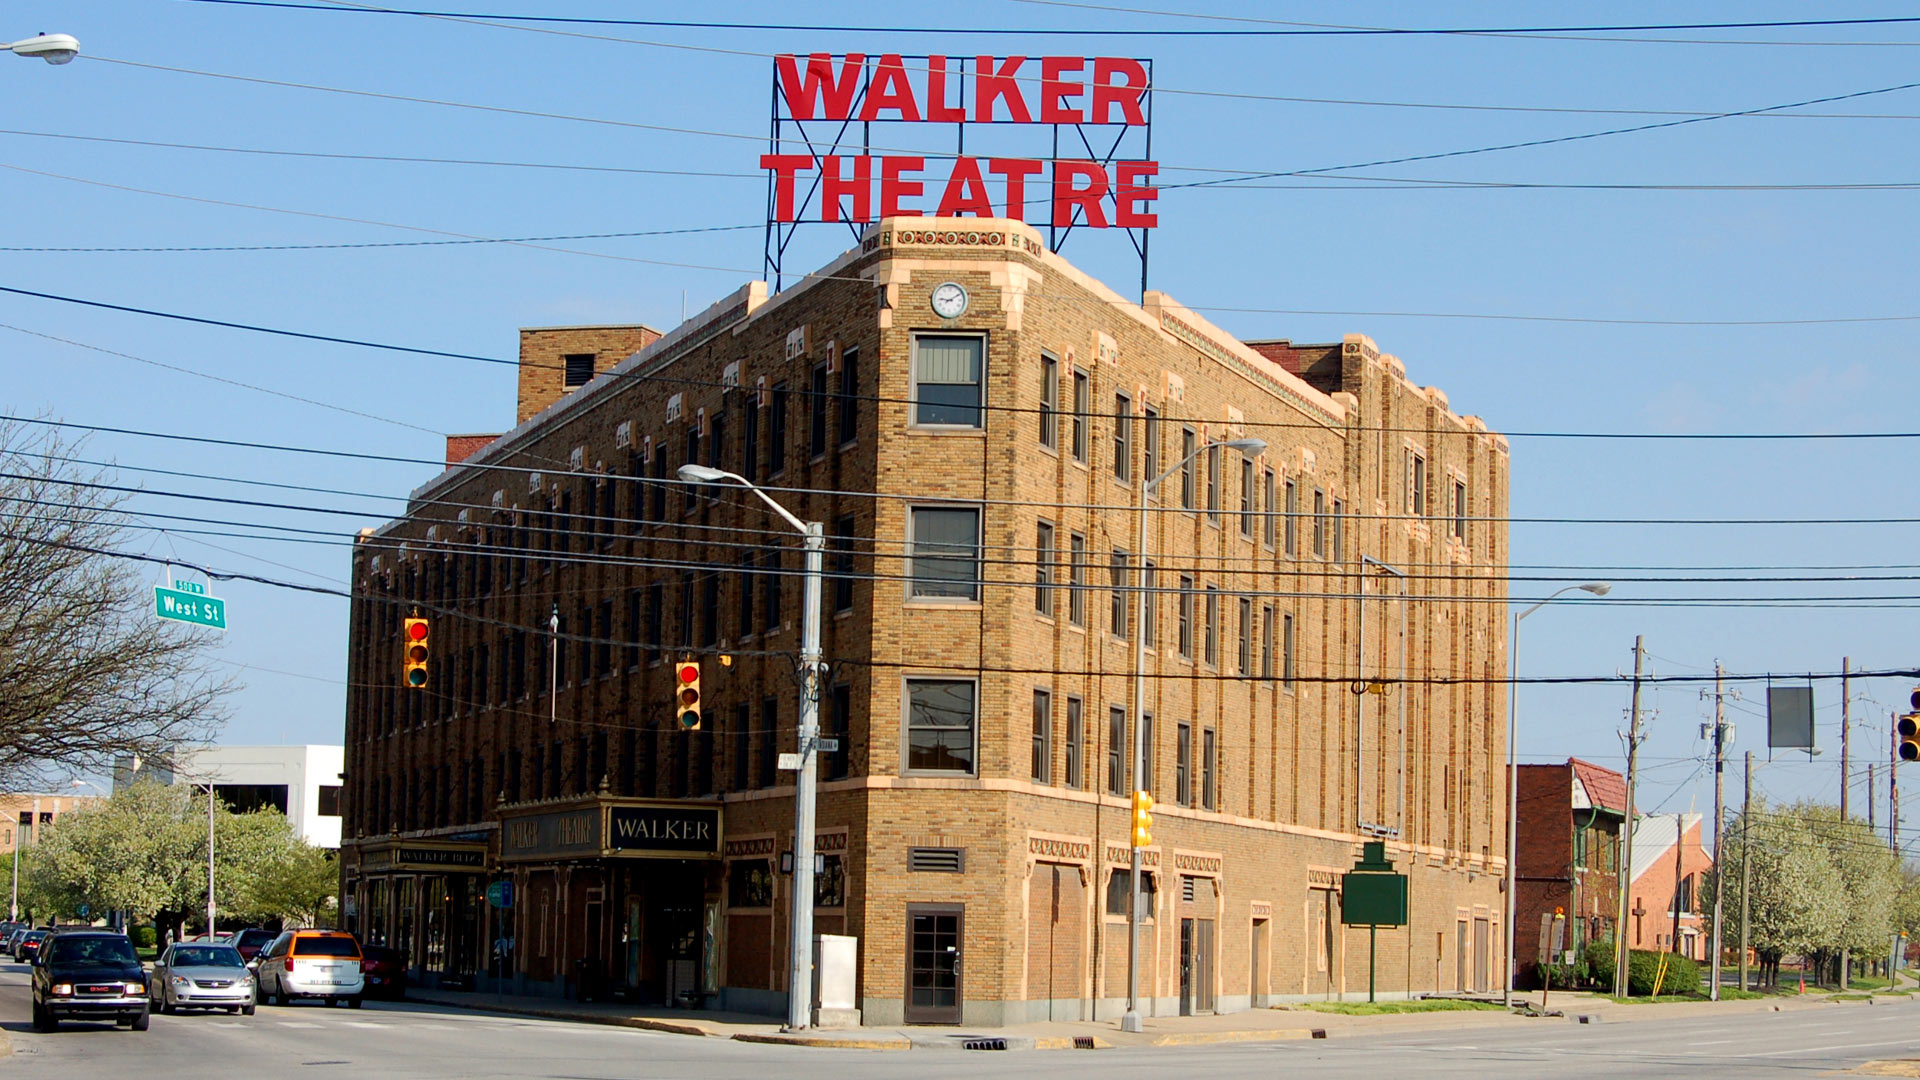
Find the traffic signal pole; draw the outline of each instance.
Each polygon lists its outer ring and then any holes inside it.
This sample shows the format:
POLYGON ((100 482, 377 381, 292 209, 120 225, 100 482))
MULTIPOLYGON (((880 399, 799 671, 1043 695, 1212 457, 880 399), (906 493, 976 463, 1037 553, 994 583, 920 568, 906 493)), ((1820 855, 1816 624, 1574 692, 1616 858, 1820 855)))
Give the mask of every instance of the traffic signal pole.
POLYGON ((790 899, 791 911, 788 1030, 804 1030, 810 1026, 813 975, 812 962, 815 827, 818 761, 818 709, 821 660, 821 599, 825 532, 821 522, 808 522, 803 526, 805 561, 801 669, 801 694, 798 738, 801 761, 795 799, 793 893, 790 899))

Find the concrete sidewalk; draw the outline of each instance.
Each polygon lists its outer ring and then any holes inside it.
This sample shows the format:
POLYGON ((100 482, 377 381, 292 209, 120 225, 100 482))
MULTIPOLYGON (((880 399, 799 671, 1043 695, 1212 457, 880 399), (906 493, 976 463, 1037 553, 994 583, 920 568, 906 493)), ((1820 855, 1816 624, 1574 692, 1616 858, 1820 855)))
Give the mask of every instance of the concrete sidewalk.
MULTIPOLYGON (((1160 1047, 1290 1040, 1579 1022, 1615 1024, 1677 1017, 1845 1007, 1815 996, 1743 1001, 1621 1004, 1590 993, 1554 992, 1547 1004, 1559 1017, 1532 1016, 1497 1010, 1471 1010, 1358 1016, 1317 1011, 1301 1004, 1221 1015, 1147 1018, 1143 1033, 1120 1032, 1117 1020, 1050 1022, 977 1029, 942 1027, 815 1029, 802 1033, 784 1033, 777 1019, 764 1015, 702 1010, 651 1008, 619 1003, 585 1003, 553 999, 410 989, 407 1001, 567 1021, 596 1023, 760 1043, 870 1050, 1097 1049, 1116 1047, 1160 1047)), ((1516 997, 1539 1009, 1538 993, 1516 997)))

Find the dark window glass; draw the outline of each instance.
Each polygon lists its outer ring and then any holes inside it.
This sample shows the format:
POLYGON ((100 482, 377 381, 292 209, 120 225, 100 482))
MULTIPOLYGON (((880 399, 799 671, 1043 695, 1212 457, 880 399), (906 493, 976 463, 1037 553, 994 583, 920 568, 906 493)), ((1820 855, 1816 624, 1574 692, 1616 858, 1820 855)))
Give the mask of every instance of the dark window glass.
POLYGON ((906 683, 907 711, 907 765, 908 770, 964 773, 971 774, 974 770, 975 684, 969 680, 909 679, 906 683))
POLYGON ((978 599, 980 578, 979 553, 979 510, 975 508, 940 507, 911 507, 910 511, 911 547, 909 598, 945 598, 978 599))
POLYGON ((1127 721, 1125 709, 1120 706, 1111 706, 1109 712, 1107 763, 1107 787, 1109 793, 1119 795, 1127 793, 1124 765, 1127 752, 1127 721))
POLYGON ((851 442, 857 438, 859 417, 858 364, 859 354, 857 350, 849 349, 842 351, 841 361, 840 390, 838 404, 839 441, 843 444, 851 442))
POLYGON ((1090 381, 1088 373, 1075 369, 1072 375, 1072 389, 1071 450, 1074 460, 1084 463, 1088 461, 1089 451, 1088 429, 1090 401, 1090 381))
POLYGON ((1044 690, 1035 690, 1033 695, 1031 739, 1031 779, 1043 784, 1051 783, 1051 694, 1044 690))
POLYGON ((781 600, 783 580, 781 573, 781 552, 777 549, 769 549, 763 553, 762 600, 762 626, 769 633, 778 631, 782 624, 781 600))
POLYGON ((788 430, 789 388, 786 383, 779 383, 772 389, 768 409, 767 472, 769 476, 776 476, 783 472, 786 463, 788 430))
POLYGON ((1070 696, 1067 700, 1067 723, 1065 753, 1066 757, 1065 785, 1070 788, 1077 789, 1084 787, 1084 767, 1086 733, 1081 699, 1070 696))
POLYGON ((853 706, 851 685, 842 683, 833 686, 830 694, 825 735, 838 741, 838 748, 822 754, 821 766, 823 777, 829 780, 845 778, 849 773, 851 716, 853 706))
POLYGON ((1039 441, 1046 448, 1057 448, 1058 432, 1058 407, 1059 379, 1058 360, 1051 356, 1043 353, 1040 360, 1039 441))
POLYGON ((924 335, 913 339, 914 422, 923 425, 981 426, 983 338, 968 336, 942 336, 924 335))
POLYGON ((809 398, 809 454, 816 457, 825 455, 829 439, 828 423, 829 375, 826 364, 822 363, 812 368, 809 398))
POLYGON ((834 535, 829 542, 833 552, 833 611, 838 612, 851 610, 854 603, 855 571, 854 540, 855 518, 849 515, 840 517, 835 523, 834 535))

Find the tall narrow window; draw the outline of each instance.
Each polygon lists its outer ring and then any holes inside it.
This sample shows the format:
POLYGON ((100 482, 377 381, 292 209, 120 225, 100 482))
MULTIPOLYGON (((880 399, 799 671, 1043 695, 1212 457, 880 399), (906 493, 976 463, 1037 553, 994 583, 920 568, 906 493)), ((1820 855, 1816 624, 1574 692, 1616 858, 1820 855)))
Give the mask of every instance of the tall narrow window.
POLYGON ((691 648, 694 643, 696 611, 694 573, 690 571, 682 571, 680 578, 680 628, 679 641, 682 648, 691 648))
POLYGON ((1154 564, 1149 561, 1143 564, 1141 576, 1141 606, 1142 610, 1140 632, 1143 646, 1154 649, 1157 645, 1157 611, 1158 607, 1157 574, 1154 564))
MULTIPOLYGON (((1145 406, 1144 412, 1143 451, 1142 463, 1143 481, 1149 483, 1158 478, 1160 474, 1160 415, 1153 406, 1145 406)), ((1157 488, 1148 493, 1157 497, 1157 488)))
POLYGON ((1456 479, 1452 482, 1452 497, 1451 501, 1452 517, 1451 535, 1463 544, 1468 541, 1468 528, 1469 508, 1467 486, 1464 480, 1456 479))
POLYGON ((762 625, 766 632, 772 633, 781 629, 783 622, 781 608, 782 591, 781 553, 778 548, 769 548, 763 554, 762 595, 762 625))
POLYGON ((659 662, 664 644, 664 582, 655 581, 648 586, 646 598, 646 634, 645 639, 648 663, 659 662))
POLYGON ((1085 783, 1084 766, 1086 734, 1084 720, 1082 699, 1070 696, 1066 703, 1065 785, 1072 789, 1082 789, 1085 783))
POLYGON ((1221 460, 1224 455, 1218 444, 1210 444, 1204 456, 1207 462, 1206 491, 1206 509, 1209 523, 1219 524, 1222 499, 1221 486, 1221 460))
POLYGON ((739 703, 732 712, 733 736, 733 789, 739 791, 748 789, 751 785, 752 760, 751 745, 751 705, 739 703))
POLYGON ((833 601, 835 612, 850 611, 854 604, 855 568, 854 541, 855 518, 849 514, 836 519, 835 534, 830 542, 833 548, 833 570, 834 574, 833 601))
POLYGON ((811 384, 809 398, 809 453, 813 458, 825 455, 829 442, 829 411, 828 407, 829 391, 829 372, 825 362, 814 366, 811 373, 811 384))
POLYGON ((625 647, 626 657, 626 665, 629 670, 636 670, 639 666, 643 649, 645 631, 643 622, 644 602, 644 592, 640 589, 631 589, 627 596, 626 623, 627 643, 625 647))
POLYGON ((945 336, 925 335, 914 338, 912 344, 914 422, 919 425, 981 427, 983 339, 975 336, 945 336))
POLYGON ((1057 449, 1058 440, 1059 374, 1059 361, 1052 356, 1042 352, 1040 360, 1039 439, 1041 445, 1051 449, 1057 449))
POLYGON ((1111 594, 1110 631, 1117 639, 1126 640, 1128 627, 1128 553, 1123 550, 1116 550, 1112 555, 1110 564, 1111 594))
POLYGON ((778 748, 780 743, 779 734, 778 698, 765 696, 761 704, 758 742, 760 747, 757 763, 757 786, 763 788, 773 786, 776 782, 778 748))
POLYGON ((719 643, 720 619, 719 611, 721 587, 721 579, 719 573, 710 571, 705 574, 702 583, 701 645, 707 647, 711 647, 719 643))
POLYGON ((980 599, 979 546, 980 510, 969 507, 911 507, 909 511, 910 599, 980 599))
POLYGON ((1335 499, 1332 504, 1331 518, 1332 540, 1332 559, 1336 562, 1345 562, 1345 541, 1346 507, 1343 500, 1335 499))
POLYGON ((1086 626, 1087 555, 1085 536, 1075 533, 1070 535, 1069 568, 1069 621, 1076 626, 1086 626))
POLYGON ((726 449, 726 417, 724 413, 715 413, 707 420, 707 465, 717 469, 727 470, 726 449))
POLYGON ((1055 571, 1054 567, 1055 553, 1054 526, 1046 521, 1037 523, 1035 560, 1036 574, 1035 609, 1038 614, 1051 617, 1055 608, 1055 571))
POLYGON ((1211 810, 1218 809, 1216 775, 1217 747, 1216 732, 1210 727, 1202 730, 1202 738, 1200 758, 1201 782, 1201 803, 1204 808, 1211 810))
POLYGON ((1031 777, 1036 783, 1047 784, 1051 782, 1051 695, 1048 691, 1036 689, 1033 696, 1031 761, 1031 777))
POLYGON ((1251 675, 1253 670, 1252 665, 1252 602, 1250 598, 1240 597, 1238 604, 1239 611, 1238 670, 1241 675, 1251 675))
POLYGON ((1131 398, 1126 393, 1117 393, 1115 402, 1113 473, 1116 479, 1124 482, 1129 480, 1132 456, 1133 410, 1131 398))
POLYGON ((828 711, 826 735, 838 741, 838 749, 822 753, 821 771, 826 780, 842 779, 849 775, 850 762, 852 687, 845 682, 832 687, 829 699, 831 707, 828 711))
MULTIPOLYGON (((699 465, 701 433, 697 427, 689 425, 686 435, 684 463, 688 465, 699 465)), ((685 483, 683 486, 685 498, 683 513, 691 515, 698 506, 705 486, 701 483, 685 483)))
POLYGON ((1312 547, 1313 553, 1316 557, 1325 558, 1328 553, 1328 541, 1327 498, 1323 491, 1316 489, 1313 494, 1312 547))
POLYGON ((1205 588, 1204 626, 1203 631, 1203 659, 1208 666, 1217 666, 1218 662, 1219 595, 1218 588, 1208 584, 1205 588))
POLYGON ((841 366, 838 402, 838 440, 842 446, 857 440, 859 415, 858 369, 859 353, 857 349, 843 349, 841 356, 841 366))
POLYGON ((1088 372, 1076 369, 1072 372, 1072 391, 1071 450, 1074 460, 1085 464, 1088 460, 1089 452, 1088 430, 1090 401, 1090 385, 1088 372))
POLYGON ((1194 589, 1194 578, 1182 574, 1179 578, 1178 616, 1178 650, 1180 655, 1190 659, 1193 655, 1194 589))
POLYGON ((1282 659, 1281 664, 1281 679, 1284 686, 1289 689, 1293 688, 1294 680, 1296 651, 1295 638, 1295 617, 1290 613, 1282 615, 1281 640, 1282 659))
POLYGON ((1299 509, 1298 502, 1298 493, 1295 482, 1290 479, 1284 482, 1283 510, 1284 516, 1283 525, 1284 553, 1290 557, 1297 555, 1298 533, 1297 521, 1299 509))
POLYGON ((1110 794, 1120 795, 1127 793, 1124 765, 1127 752, 1127 718, 1125 709, 1118 705, 1110 707, 1109 716, 1107 767, 1107 789, 1110 794))
POLYGON ((1251 541, 1255 534, 1256 505, 1255 494, 1255 470, 1253 460, 1243 457, 1241 464, 1240 486, 1241 490, 1240 523, 1240 535, 1251 541))
POLYGON ((1151 791, 1156 789, 1155 779, 1156 771, 1155 767, 1157 748, 1155 738, 1154 715, 1148 711, 1141 716, 1141 751, 1137 767, 1136 788, 1151 791))
POLYGON ((1191 427, 1183 429, 1182 433, 1181 496, 1181 508, 1190 511, 1195 509, 1197 469, 1195 454, 1197 447, 1197 432, 1191 427))
POLYGON ((1275 611, 1271 605, 1263 605, 1262 612, 1260 643, 1260 678, 1270 680, 1274 678, 1274 655, 1275 611))
POLYGON ((754 613, 754 589, 756 577, 753 554, 749 553, 740 556, 737 584, 737 613, 736 636, 741 639, 749 637, 755 632, 754 613))
POLYGON ((1412 516, 1424 516, 1427 511, 1426 497, 1427 477, 1427 461, 1424 455, 1410 449, 1406 453, 1406 499, 1405 512, 1412 516))
POLYGON ((790 390, 787 383, 783 382, 774 386, 769 396, 767 423, 767 475, 778 476, 784 471, 788 450, 787 446, 790 390))
POLYGON ((757 480, 760 470, 760 435, 761 411, 751 399, 745 405, 743 423, 743 437, 742 476, 751 482, 757 480))
POLYGON ((1272 469, 1266 469, 1263 475, 1263 500, 1262 543, 1269 549, 1274 548, 1276 541, 1276 524, 1278 519, 1276 476, 1272 469))
POLYGON ((651 520, 656 523, 664 523, 667 519, 667 500, 669 485, 667 474, 667 454, 664 444, 653 447, 652 507, 651 520))
POLYGON ((1179 723, 1176 729, 1175 797, 1177 804, 1190 807, 1193 803, 1192 771, 1193 733, 1191 725, 1187 723, 1179 723))

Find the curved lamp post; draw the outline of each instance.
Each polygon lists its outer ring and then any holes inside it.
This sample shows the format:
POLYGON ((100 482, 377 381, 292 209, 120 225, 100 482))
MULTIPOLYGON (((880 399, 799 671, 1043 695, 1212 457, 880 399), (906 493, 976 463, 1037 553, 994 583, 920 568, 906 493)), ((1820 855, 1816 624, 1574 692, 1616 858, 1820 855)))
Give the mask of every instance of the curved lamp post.
MULTIPOLYGON (((1140 586, 1134 589, 1133 617, 1134 653, 1133 678, 1134 709, 1131 745, 1133 778, 1138 791, 1143 777, 1144 741, 1144 625, 1145 573, 1147 558, 1147 496, 1164 480, 1183 469, 1200 454, 1233 448, 1250 457, 1264 452, 1268 444, 1259 438, 1243 438, 1204 444, 1185 456, 1161 474, 1142 484, 1137 509, 1137 572, 1140 586)), ((1143 1031, 1143 1024, 1138 1005, 1138 961, 1141 895, 1141 851, 1136 845, 1131 850, 1128 967, 1128 1007, 1121 1020, 1121 1030, 1133 1032, 1143 1031)))
POLYGON ((1506 936, 1505 976, 1503 986, 1503 1004, 1511 1007, 1517 962, 1515 956, 1516 929, 1515 925, 1517 840, 1517 673, 1519 628, 1523 619, 1560 596, 1573 591, 1583 591, 1598 597, 1606 596, 1613 586, 1606 582, 1591 582, 1561 588, 1514 616, 1509 643, 1510 660, 1508 746, 1508 810, 1506 864, 1504 877, 1506 936))
POLYGON ((801 679, 798 742, 801 765, 796 785, 794 819, 793 883, 790 914, 788 1030, 807 1030, 811 1021, 814 848, 817 771, 818 706, 821 659, 821 602, 825 527, 819 522, 804 522, 765 493, 762 489, 739 474, 695 464, 680 466, 678 476, 683 482, 703 484, 735 484, 753 492, 804 537, 805 568, 802 621, 801 679))
POLYGON ((50 64, 59 65, 68 63, 79 54, 78 40, 71 35, 55 33, 38 35, 10 43, 0 42, 0 49, 5 49, 23 57, 38 57, 50 64))

